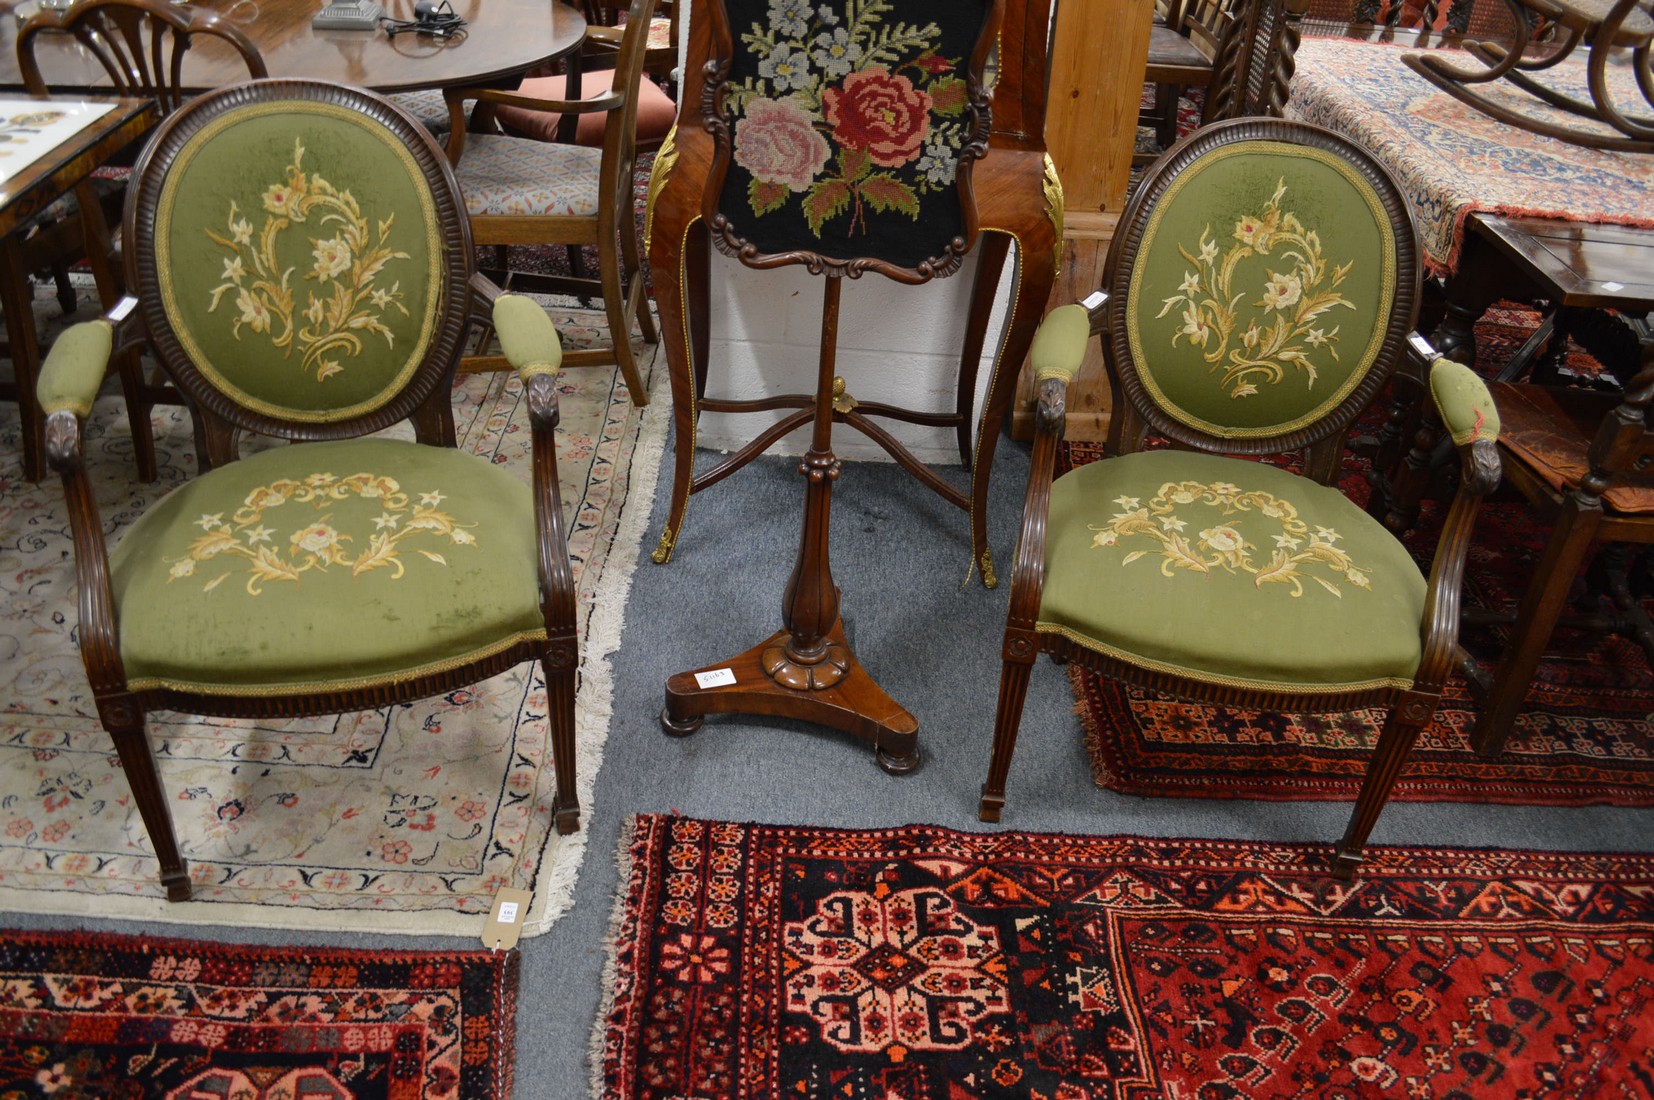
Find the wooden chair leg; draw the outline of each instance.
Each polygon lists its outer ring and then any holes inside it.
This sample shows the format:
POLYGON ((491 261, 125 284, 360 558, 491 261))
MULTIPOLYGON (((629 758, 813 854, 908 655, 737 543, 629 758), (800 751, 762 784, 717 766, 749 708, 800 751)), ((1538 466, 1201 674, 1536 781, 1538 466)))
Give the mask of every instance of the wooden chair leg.
POLYGON ((566 645, 553 645, 550 655, 541 662, 546 685, 549 727, 556 781, 556 799, 553 812, 556 830, 561 836, 579 831, 580 809, 576 787, 575 700, 577 688, 577 652, 572 638, 566 645))
POLYGON ((630 320, 627 309, 628 287, 622 275, 620 257, 615 249, 599 249, 600 280, 604 308, 608 323, 614 353, 634 406, 647 405, 648 397, 630 341, 630 320))
POLYGON ((160 880, 169 901, 189 900, 191 885, 186 865, 179 851, 167 799, 161 785, 146 731, 142 712, 137 712, 132 722, 114 721, 106 716, 104 724, 114 743, 142 820, 160 866, 160 880))
POLYGON ((650 308, 648 294, 642 275, 638 236, 636 225, 622 225, 619 235, 623 275, 629 291, 635 288, 637 304, 636 313, 642 336, 645 342, 652 345, 658 343, 659 336, 650 308))
POLYGON ((1471 737, 1473 749, 1482 756, 1496 756, 1502 752, 1545 647, 1566 604, 1567 594, 1588 552, 1601 519, 1600 505, 1588 506, 1572 492, 1565 497, 1533 577, 1522 596, 1508 646, 1500 658, 1486 700, 1471 737))
MULTIPOLYGON (((674 419, 673 446, 673 482, 666 525, 651 559, 662 565, 670 560, 683 525, 692 486, 698 398, 704 393, 705 367, 703 337, 690 331, 697 325, 705 329, 706 284, 709 260, 704 225, 696 221, 682 237, 683 250, 675 256, 674 270, 668 270, 655 258, 655 295, 671 387, 674 419)), ((655 233, 684 232, 680 227, 656 224, 655 233)))
POLYGON ((1411 691, 1404 693, 1392 707, 1377 742, 1344 836, 1335 853, 1333 877, 1346 880, 1353 878, 1362 860, 1363 849, 1422 728, 1432 719, 1439 701, 1439 693, 1411 691))
POLYGON ((1031 631, 1007 628, 992 751, 987 777, 981 788, 979 819, 985 822, 999 822, 1003 806, 1008 770, 1015 747, 1033 663, 1038 653, 1038 638, 1031 631))
POLYGON ((139 479, 145 483, 154 482, 158 476, 158 467, 151 414, 153 406, 145 395, 145 385, 139 353, 134 349, 122 354, 116 367, 126 405, 139 479))

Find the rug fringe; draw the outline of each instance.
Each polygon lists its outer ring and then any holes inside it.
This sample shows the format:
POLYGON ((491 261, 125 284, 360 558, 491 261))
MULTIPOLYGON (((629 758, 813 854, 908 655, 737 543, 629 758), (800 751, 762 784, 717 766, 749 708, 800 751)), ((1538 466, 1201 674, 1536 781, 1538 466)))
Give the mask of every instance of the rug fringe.
POLYGON ((611 657, 619 647, 624 625, 624 611, 648 526, 671 416, 667 371, 657 343, 650 379, 650 403, 645 409, 631 460, 628 489, 620 523, 601 576, 591 595, 592 606, 581 643, 581 664, 576 700, 577 795, 582 807, 583 828, 567 837, 552 835, 534 887, 534 898, 522 932, 524 938, 542 935, 573 903, 574 889, 584 854, 593 811, 592 796, 612 718, 613 678, 611 657))
POLYGON ((617 872, 617 885, 608 928, 603 941, 605 955, 600 1000, 588 1048, 588 1064, 590 1068, 590 1096, 597 1099, 602 1095, 607 1029, 608 1020, 613 1011, 618 994, 618 947, 621 929, 627 917, 630 884, 633 868, 632 850, 639 819, 636 814, 628 814, 622 822, 616 856, 617 872))

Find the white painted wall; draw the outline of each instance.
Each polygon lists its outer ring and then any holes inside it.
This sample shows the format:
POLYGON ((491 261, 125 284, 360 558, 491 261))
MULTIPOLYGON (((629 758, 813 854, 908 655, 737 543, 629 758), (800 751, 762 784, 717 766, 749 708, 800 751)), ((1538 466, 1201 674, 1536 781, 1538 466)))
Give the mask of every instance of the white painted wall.
MULTIPOLYGON (((901 285, 876 274, 843 281, 837 370, 852 397, 925 411, 950 412, 954 409, 959 357, 976 263, 974 252, 956 275, 918 286, 901 285)), ((824 279, 795 266, 758 272, 714 252, 711 267, 711 328, 708 396, 747 398, 813 391, 817 368, 824 279)), ((786 413, 769 414, 702 414, 698 432, 698 445, 715 450, 736 449, 786 413)), ((952 431, 883 420, 883 424, 924 462, 956 463, 957 448, 952 431)), ((1010 266, 1007 262, 977 381, 976 411, 981 411, 1008 297, 1010 266)), ((882 459, 886 452, 860 433, 841 425, 834 430, 834 452, 847 459, 882 459)), ((775 445, 771 453, 802 454, 810 445, 807 426, 775 445)))

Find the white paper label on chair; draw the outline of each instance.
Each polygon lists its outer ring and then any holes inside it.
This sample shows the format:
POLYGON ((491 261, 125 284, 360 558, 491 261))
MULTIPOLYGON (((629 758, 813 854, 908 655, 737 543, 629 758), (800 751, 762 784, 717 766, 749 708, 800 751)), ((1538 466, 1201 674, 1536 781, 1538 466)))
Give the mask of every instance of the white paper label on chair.
POLYGON ((1617 292, 1624 289, 1624 284, 1618 282, 1610 281, 1602 284, 1603 289, 1610 292, 1617 292))
POLYGON ((1103 291, 1099 290, 1093 292, 1082 300, 1081 304, 1088 310, 1094 309, 1104 301, 1106 300, 1107 296, 1103 291))
POLYGON ((700 688, 705 689, 721 686, 735 685, 736 680, 731 668, 723 668, 705 672, 695 673, 696 682, 700 688))

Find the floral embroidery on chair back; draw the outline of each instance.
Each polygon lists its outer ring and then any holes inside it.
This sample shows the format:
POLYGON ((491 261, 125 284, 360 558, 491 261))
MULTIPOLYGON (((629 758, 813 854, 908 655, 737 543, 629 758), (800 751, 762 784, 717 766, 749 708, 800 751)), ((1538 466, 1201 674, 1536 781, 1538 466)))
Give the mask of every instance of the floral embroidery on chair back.
POLYGON ((243 410, 268 423, 336 425, 397 410, 402 417, 453 368, 450 313, 467 311, 468 236, 441 153, 419 136, 414 123, 375 96, 327 85, 288 81, 299 98, 240 103, 217 96, 208 118, 186 108, 151 146, 134 189, 136 286, 159 351, 183 388, 235 423, 248 423, 243 410))
POLYGON ((950 273, 975 237, 974 215, 969 211, 969 163, 984 152, 989 118, 979 67, 998 22, 1000 0, 722 0, 731 46, 726 83, 707 85, 719 102, 709 109, 725 171, 712 220, 715 243, 733 254, 748 246, 745 262, 800 251, 839 261, 872 258, 926 275, 950 273))
POLYGON ((1153 201, 1151 210, 1128 210, 1124 220, 1144 220, 1142 237, 1128 271, 1116 264, 1115 285, 1128 356, 1116 365, 1134 401, 1185 429, 1219 439, 1261 440, 1311 430, 1362 389, 1367 398, 1391 367, 1401 340, 1411 327, 1413 294, 1400 292, 1399 280, 1416 280, 1412 228, 1405 204, 1392 185, 1383 191, 1339 149, 1239 137, 1210 144, 1158 188, 1145 186, 1136 203, 1153 201))

